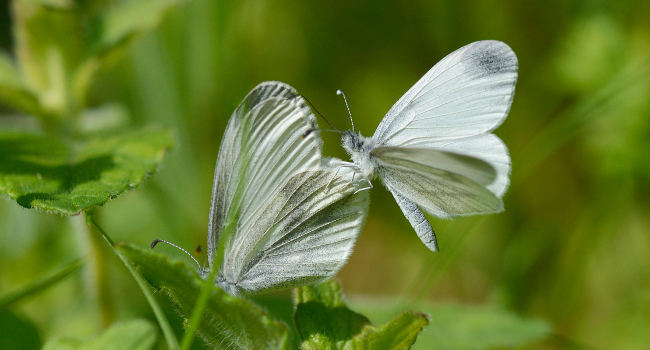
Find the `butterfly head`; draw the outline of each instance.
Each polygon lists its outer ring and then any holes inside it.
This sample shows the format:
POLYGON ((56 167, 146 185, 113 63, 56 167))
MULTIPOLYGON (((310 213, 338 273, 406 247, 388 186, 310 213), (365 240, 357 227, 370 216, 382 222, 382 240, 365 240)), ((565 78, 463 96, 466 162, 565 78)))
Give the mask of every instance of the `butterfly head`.
POLYGON ((341 141, 342 146, 346 151, 350 155, 357 153, 361 151, 363 144, 361 135, 355 133, 351 130, 347 130, 342 134, 341 141))
POLYGON ((350 130, 348 130, 343 133, 341 140, 342 146, 350 156, 353 162, 360 171, 363 176, 372 179, 376 166, 375 162, 371 159, 370 152, 374 146, 374 140, 371 138, 366 138, 359 134, 355 133, 350 130))

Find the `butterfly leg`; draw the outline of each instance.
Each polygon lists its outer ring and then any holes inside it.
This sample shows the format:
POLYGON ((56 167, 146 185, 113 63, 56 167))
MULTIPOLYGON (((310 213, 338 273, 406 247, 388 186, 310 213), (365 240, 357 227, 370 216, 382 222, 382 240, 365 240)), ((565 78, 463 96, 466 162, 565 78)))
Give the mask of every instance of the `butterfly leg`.
POLYGON ((329 181, 326 186, 326 189, 329 190, 331 184, 336 177, 337 177, 338 173, 342 167, 338 167, 334 175, 329 181))
MULTIPOLYGON (((346 164, 341 164, 337 169, 333 177, 331 178, 326 187, 329 191, 330 186, 333 181, 335 177, 336 178, 340 170, 345 167, 350 168, 356 169, 356 166, 355 166, 351 164, 350 165, 346 164)), ((354 180, 354 176, 356 172, 357 171, 353 171, 352 183, 354 180)))
POLYGON ((369 190, 373 188, 373 186, 369 179, 366 179, 366 180, 368 184, 368 186, 363 188, 359 189, 353 193, 353 195, 357 193, 365 190, 369 190))

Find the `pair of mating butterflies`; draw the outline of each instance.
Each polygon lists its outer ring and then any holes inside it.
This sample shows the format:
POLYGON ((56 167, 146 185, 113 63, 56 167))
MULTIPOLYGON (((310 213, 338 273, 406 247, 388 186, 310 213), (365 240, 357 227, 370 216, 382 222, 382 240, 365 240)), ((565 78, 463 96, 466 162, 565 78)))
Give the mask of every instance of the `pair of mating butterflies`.
POLYGON ((351 130, 343 133, 342 144, 354 163, 323 157, 315 117, 305 99, 291 87, 279 82, 264 82, 253 89, 233 113, 223 137, 217 161, 213 185, 207 246, 209 266, 221 265, 217 283, 230 294, 237 295, 295 286, 318 281, 335 275, 350 255, 367 213, 369 180, 378 175, 390 192, 424 244, 431 250, 437 250, 435 234, 421 209, 440 218, 499 212, 503 209, 501 198, 509 184, 510 160, 506 146, 492 132, 506 117, 513 98, 518 66, 515 54, 506 44, 498 41, 478 41, 465 46, 448 55, 421 78, 388 112, 371 138, 365 138, 351 130), (225 240, 223 259, 220 265, 215 259, 220 240, 225 240))

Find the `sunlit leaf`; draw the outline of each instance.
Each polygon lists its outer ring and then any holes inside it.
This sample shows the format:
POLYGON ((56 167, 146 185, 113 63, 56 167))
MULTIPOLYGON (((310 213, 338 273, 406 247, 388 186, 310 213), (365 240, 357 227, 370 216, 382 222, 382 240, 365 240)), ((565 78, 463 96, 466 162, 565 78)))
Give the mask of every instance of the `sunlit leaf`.
MULTIPOLYGON (((511 347, 529 345, 542 340, 550 335, 551 327, 543 320, 520 317, 503 309, 491 306, 436 305, 421 303, 423 304, 410 305, 426 312, 430 315, 430 326, 423 331, 413 349, 439 349, 470 350, 493 349, 497 347, 511 347)), ((386 320, 392 315, 393 310, 385 305, 395 305, 394 301, 380 300, 359 300, 354 303, 357 308, 363 311, 374 320, 386 320)))
POLYGON ((412 311, 408 311, 401 314, 380 327, 365 326, 362 333, 353 338, 350 343, 346 345, 345 349, 408 349, 414 344, 418 335, 428 323, 428 316, 422 313, 412 311))
POLYGON ((83 143, 73 143, 47 135, 12 133, 0 133, 0 192, 15 200, 22 206, 28 208, 37 208, 64 215, 72 215, 96 205, 101 205, 124 192, 141 184, 146 177, 154 172, 168 149, 172 146, 173 141, 170 130, 148 129, 130 132, 110 137, 97 138, 83 143))
POLYGON ((118 130, 125 127, 128 123, 129 119, 129 115, 127 109, 122 105, 118 103, 109 103, 90 109, 84 110, 79 116, 77 126, 77 130, 81 133, 86 135, 96 133, 118 130))
POLYGON ((103 52, 114 49, 126 43, 135 36, 156 26, 168 10, 177 5, 186 2, 186 0, 118 0, 107 9, 106 13, 102 16, 96 41, 92 44, 91 49, 95 52, 103 52))
POLYGON ((39 102, 46 109, 54 111, 61 115, 67 114, 70 106, 69 95, 71 77, 85 56, 85 25, 80 10, 69 1, 60 3, 60 7, 49 4, 31 0, 17 0, 12 3, 15 40, 15 50, 17 55, 19 67, 26 86, 38 96, 39 102))
POLYGON ((4 54, 0 53, 0 104, 7 106, 17 111, 32 115, 41 116, 49 114, 42 109, 37 98, 24 84, 20 74, 11 58, 4 54))
POLYGON ((421 331, 428 323, 428 317, 422 313, 412 312, 405 312, 395 318, 384 325, 379 327, 372 326, 366 317, 347 308, 343 300, 339 284, 333 281, 327 281, 317 285, 307 286, 294 289, 295 312, 293 316, 302 341, 301 349, 409 349, 421 331))
POLYGON ((188 0, 119 0, 113 2, 98 16, 93 21, 93 28, 88 45, 87 58, 77 71, 73 83, 73 87, 77 96, 82 96, 97 70, 110 63, 122 54, 135 37, 151 29, 155 28, 169 10, 178 5, 186 2, 188 0))
MULTIPOLYGON (((288 329, 283 323, 270 319, 262 309, 247 300, 230 296, 216 286, 212 288, 210 297, 197 333, 208 345, 232 349, 283 349, 287 347, 288 329)), ((164 256, 129 244, 118 244, 117 248, 134 264, 136 268, 154 289, 169 299, 176 308, 177 312, 187 321, 189 319, 203 282, 197 274, 184 263, 170 260, 164 256)))
POLYGON ((8 309, 0 309, 0 349, 24 350, 41 349, 41 342, 39 333, 36 327, 30 320, 18 315, 8 309))
POLYGON ((135 36, 155 27, 169 9, 186 0, 126 0, 106 2, 102 1, 86 2, 67 0, 15 0, 12 5, 17 58, 23 81, 19 86, 24 89, 4 92, 0 84, 0 98, 9 99, 12 106, 27 109, 30 113, 50 111, 52 115, 62 118, 83 106, 87 88, 95 73, 126 47, 135 36), (29 91, 35 92, 30 96, 29 91))
POLYGON ((141 320, 130 320, 116 323, 96 338, 86 342, 71 338, 60 338, 49 341, 44 345, 44 350, 94 350, 109 349, 132 350, 147 350, 152 348, 156 341, 157 336, 155 327, 149 321, 141 320))

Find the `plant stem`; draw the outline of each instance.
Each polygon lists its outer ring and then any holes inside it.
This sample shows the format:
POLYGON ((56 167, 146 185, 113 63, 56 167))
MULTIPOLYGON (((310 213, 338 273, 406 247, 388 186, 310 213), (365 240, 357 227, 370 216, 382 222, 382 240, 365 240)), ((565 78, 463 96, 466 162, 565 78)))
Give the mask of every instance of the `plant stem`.
POLYGON ((115 245, 111 238, 106 233, 97 223, 94 219, 93 215, 93 211, 92 209, 86 212, 86 222, 88 226, 95 229, 109 245, 113 251, 120 259, 131 274, 142 291, 149 304, 153 311, 165 337, 167 344, 170 349, 178 349, 179 347, 178 342, 169 323, 166 318, 162 309, 159 305, 149 287, 144 279, 137 271, 124 255, 119 251, 115 249, 115 245))
MULTIPOLYGON (((108 279, 107 265, 106 263, 107 257, 101 242, 101 237, 93 232, 92 227, 87 227, 85 231, 88 235, 89 243, 89 256, 90 258, 89 267, 92 274, 90 278, 93 291, 93 295, 96 299, 98 304, 102 327, 105 328, 113 322, 115 317, 114 310, 114 302, 110 290, 110 285, 108 279)), ((80 228, 83 229, 82 223, 80 228)))
POLYGON ((213 287, 219 269, 218 265, 223 255, 223 249, 218 249, 215 259, 215 262, 211 269, 210 273, 207 278, 203 280, 203 284, 195 306, 192 313, 187 330, 182 340, 181 345, 181 350, 188 350, 192 344, 196 331, 200 325, 202 313, 206 306, 213 287))

